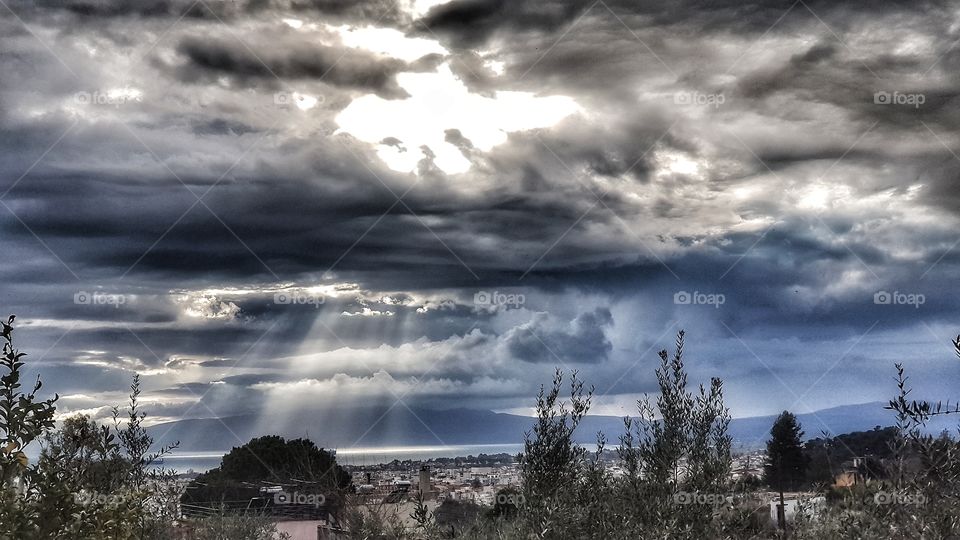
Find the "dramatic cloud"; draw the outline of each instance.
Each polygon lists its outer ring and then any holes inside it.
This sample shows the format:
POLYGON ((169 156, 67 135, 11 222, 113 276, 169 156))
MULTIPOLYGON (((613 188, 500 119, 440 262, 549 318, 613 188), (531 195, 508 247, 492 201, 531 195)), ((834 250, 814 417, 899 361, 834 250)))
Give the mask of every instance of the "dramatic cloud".
POLYGON ((570 362, 583 362, 598 363, 604 361, 612 348, 604 333, 604 327, 612 325, 612 316, 609 310, 602 308, 580 315, 569 324, 569 328, 557 327, 551 328, 547 316, 539 313, 533 320, 510 331, 507 336, 508 348, 514 356, 534 362, 543 362, 564 364, 570 362))
POLYGON ((185 38, 178 47, 178 51, 188 59, 188 64, 179 70, 182 81, 195 83, 201 78, 213 83, 220 77, 227 76, 235 78, 242 82, 249 78, 268 79, 272 82, 276 78, 284 79, 317 78, 331 84, 362 89, 389 96, 398 97, 404 95, 393 78, 404 67, 401 61, 380 60, 373 55, 321 46, 299 47, 271 44, 269 51, 254 52, 243 42, 210 41, 197 38, 185 38))
POLYGON ((960 381, 948 339, 955 335, 960 271, 960 115, 960 9, 947 2, 670 2, 499 0, 406 1, 260 0, 232 2, 72 1, 13 2, 0 24, 0 247, 0 307, 21 317, 17 338, 49 389, 65 396, 61 412, 80 411, 99 417, 120 401, 134 371, 142 374, 152 414, 165 420, 295 410, 298 405, 401 401, 429 408, 471 407, 523 411, 556 367, 582 370, 604 412, 618 412, 654 387, 655 353, 686 328, 693 380, 721 376, 737 416, 887 399, 892 362, 905 361, 920 396, 946 396, 960 381))

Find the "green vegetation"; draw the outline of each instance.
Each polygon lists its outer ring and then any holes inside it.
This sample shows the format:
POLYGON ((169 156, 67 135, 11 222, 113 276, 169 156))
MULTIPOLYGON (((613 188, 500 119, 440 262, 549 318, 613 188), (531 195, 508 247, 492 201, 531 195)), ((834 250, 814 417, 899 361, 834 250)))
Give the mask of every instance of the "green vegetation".
POLYGON ((241 508, 248 508, 252 499, 258 500, 260 509, 270 509, 274 503, 272 493, 265 498, 259 487, 268 485, 281 486, 288 491, 324 497, 324 510, 338 514, 343 506, 342 494, 351 482, 350 475, 337 464, 332 454, 319 448, 311 441, 304 439, 287 440, 278 436, 265 436, 256 438, 241 446, 234 448, 224 456, 219 467, 201 474, 188 485, 180 501, 186 509, 199 509, 206 510, 237 505, 241 508))
POLYGON ((960 537, 960 444, 946 434, 931 436, 924 427, 932 417, 958 413, 957 407, 909 400, 910 388, 902 366, 897 365, 898 396, 888 404, 897 426, 801 443, 802 430, 792 413, 783 413, 772 428, 765 479, 771 486, 805 490, 796 513, 787 516, 786 530, 778 530, 770 520, 770 503, 775 497, 755 478, 731 479, 730 417, 719 378, 691 389, 683 356, 684 334, 678 334, 674 355, 661 350, 656 376, 660 390, 655 400, 639 400, 636 418, 627 418, 616 450, 621 465, 616 471, 600 460, 608 441, 597 433, 597 453, 590 453, 574 442, 577 428, 590 409, 593 395, 575 371, 568 377, 558 369, 551 384, 542 388, 536 400, 537 419, 518 458, 522 487, 499 491, 493 508, 449 501, 432 511, 419 499, 408 516, 415 526, 405 526, 400 516, 385 506, 360 508, 351 492, 349 475, 337 465, 334 456, 306 440, 272 436, 256 438, 226 454, 220 467, 198 477, 185 492, 170 472, 154 466, 171 448, 150 454, 153 441, 144 428, 145 415, 139 410, 140 378, 133 377, 127 410, 114 409, 112 425, 103 425, 81 415, 54 422, 56 399, 38 400, 39 378, 27 393, 20 386, 24 355, 13 347, 13 316, 2 327, 3 348, 0 399, 0 539, 280 539, 268 513, 230 508, 230 502, 265 499, 262 485, 287 486, 329 496, 329 509, 350 539, 614 539, 891 539, 960 537), (41 445, 40 458, 31 464, 24 451, 30 443, 41 445), (206 512, 184 518, 184 508, 203 504, 206 512), (848 483, 832 485, 839 473, 848 483))
POLYGON ((3 394, 0 399, 3 421, 0 427, 3 443, 3 482, 0 486, 0 538, 34 539, 73 538, 170 538, 175 508, 169 472, 148 469, 154 461, 171 449, 165 448, 158 454, 147 454, 153 442, 143 427, 144 416, 138 409, 139 378, 135 376, 131 388, 129 408, 122 421, 120 410, 114 409, 113 426, 101 426, 84 416, 71 417, 55 432, 53 419, 56 398, 37 402, 36 393, 41 387, 39 377, 30 394, 21 392, 19 383, 24 355, 13 347, 13 316, 3 327, 5 373, 0 379, 3 394), (34 441, 42 444, 42 452, 36 463, 30 465, 23 450, 34 441))
MULTIPOLYGON (((657 374, 660 392, 654 404, 642 399, 638 404, 639 420, 627 419, 618 450, 624 474, 615 476, 573 442, 578 423, 589 410, 592 394, 574 372, 570 379, 568 399, 560 400, 564 376, 558 371, 550 387, 542 389, 537 399, 537 421, 520 458, 523 487, 515 509, 496 505, 495 510, 453 530, 420 513, 416 530, 400 528, 387 517, 380 528, 368 520, 363 528, 349 529, 353 539, 463 538, 468 539, 778 539, 943 539, 960 537, 960 443, 946 436, 931 437, 922 429, 932 416, 955 413, 958 409, 906 399, 910 390, 899 364, 899 396, 886 407, 896 414, 897 427, 812 440, 800 446, 801 429, 794 416, 786 412, 772 429, 770 447, 775 456, 769 465, 788 472, 780 476, 768 468, 768 482, 806 489, 795 516, 788 515, 786 530, 779 530, 771 520, 770 503, 777 498, 752 477, 733 482, 729 479, 730 461, 729 416, 723 404, 722 384, 717 378, 697 392, 688 391, 681 332, 672 358, 663 350, 657 374), (843 488, 832 487, 835 474, 845 471, 850 459, 873 454, 857 484, 843 488)), ((598 450, 605 448, 605 437, 598 434, 598 450)), ((955 344, 960 354, 960 336, 955 344)))
POLYGON ((833 437, 825 437, 808 440, 804 445, 804 453, 807 457, 808 465, 805 482, 807 488, 833 483, 838 473, 842 471, 845 463, 851 462, 854 458, 865 457, 864 462, 859 472, 871 479, 881 479, 884 473, 883 461, 893 457, 893 450, 898 431, 896 427, 881 428, 877 426, 873 430, 843 434, 833 437))
POLYGON ((130 387, 129 404, 125 413, 114 407, 112 425, 101 425, 84 415, 69 417, 57 429, 54 420, 56 398, 40 402, 35 395, 41 387, 39 377, 29 393, 22 392, 20 383, 24 355, 13 347, 13 315, 0 328, 4 342, 0 378, 0 540, 168 540, 187 530, 193 539, 262 539, 275 537, 273 523, 254 517, 237 517, 216 513, 206 518, 178 524, 180 489, 171 472, 153 466, 173 447, 150 453, 153 441, 144 428, 145 415, 139 408, 140 382, 136 375, 130 387), (34 464, 29 462, 24 450, 32 443, 41 445, 41 454, 34 464))

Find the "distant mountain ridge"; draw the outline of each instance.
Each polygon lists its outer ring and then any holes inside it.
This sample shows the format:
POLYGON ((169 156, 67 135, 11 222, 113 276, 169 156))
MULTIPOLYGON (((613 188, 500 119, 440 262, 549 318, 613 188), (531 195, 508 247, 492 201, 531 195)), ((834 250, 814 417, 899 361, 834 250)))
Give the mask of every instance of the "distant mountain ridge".
MULTIPOLYGON (((223 451, 248 441, 257 436, 275 434, 290 438, 307 437, 325 448, 502 444, 521 443, 525 432, 533 427, 534 419, 530 417, 463 408, 443 410, 382 406, 299 413, 295 418, 280 415, 269 417, 246 415, 204 419, 189 419, 152 426, 149 431, 159 445, 179 441, 181 451, 223 451)), ((808 438, 820 437, 822 430, 834 435, 892 425, 895 421, 892 412, 884 409, 884 403, 874 402, 835 407, 797 415, 808 438)), ((733 419, 729 430, 734 439, 734 449, 762 448, 776 415, 733 419)), ((614 416, 586 416, 577 431, 579 443, 594 443, 597 432, 602 430, 611 446, 615 446, 624 430, 623 418, 614 416)), ((941 422, 931 424, 930 431, 937 432, 944 428, 956 427, 954 422, 945 419, 941 422)))

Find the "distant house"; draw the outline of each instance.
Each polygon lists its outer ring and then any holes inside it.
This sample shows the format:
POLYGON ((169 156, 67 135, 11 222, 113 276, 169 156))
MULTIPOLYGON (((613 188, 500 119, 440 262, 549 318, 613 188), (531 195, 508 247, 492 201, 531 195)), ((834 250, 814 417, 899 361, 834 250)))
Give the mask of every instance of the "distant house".
POLYGON ((876 478, 882 477, 883 461, 868 456, 863 457, 857 457, 843 463, 841 470, 835 477, 834 482, 834 487, 841 488, 864 484, 876 478))
POLYGON ((834 487, 839 488, 851 487, 858 484, 856 471, 844 470, 836 475, 834 483, 834 487))

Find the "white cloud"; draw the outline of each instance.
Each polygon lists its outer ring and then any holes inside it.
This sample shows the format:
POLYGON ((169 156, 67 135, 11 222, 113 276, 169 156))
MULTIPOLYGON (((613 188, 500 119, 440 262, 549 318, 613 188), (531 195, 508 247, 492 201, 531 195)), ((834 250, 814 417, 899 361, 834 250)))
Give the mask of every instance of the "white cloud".
POLYGON ((380 370, 367 377, 355 377, 344 374, 338 374, 328 379, 302 379, 290 382, 253 384, 251 388, 267 393, 271 402, 297 402, 305 399, 315 402, 319 400, 318 396, 326 396, 331 400, 341 401, 348 396, 353 400, 377 396, 394 395, 411 396, 462 395, 467 393, 477 395, 509 395, 525 387, 518 381, 481 377, 469 383, 445 378, 433 378, 421 381, 414 378, 397 379, 385 370, 380 370))
POLYGON ((215 296, 194 296, 184 295, 177 298, 177 301, 182 307, 184 314, 190 317, 196 318, 220 320, 232 320, 236 318, 240 311, 240 307, 233 302, 221 300, 215 296))
POLYGON ((331 26, 327 27, 338 34, 343 44, 350 47, 359 48, 406 61, 412 62, 428 54, 439 54, 446 55, 450 53, 438 41, 430 39, 408 37, 403 33, 395 29, 381 28, 371 26, 361 27, 354 27, 347 25, 337 27, 331 26))
POLYGON ((357 312, 350 312, 346 311, 342 312, 342 315, 348 317, 358 317, 356 316, 364 317, 393 316, 395 312, 387 311, 371 310, 370 308, 364 307, 361 311, 357 312))

